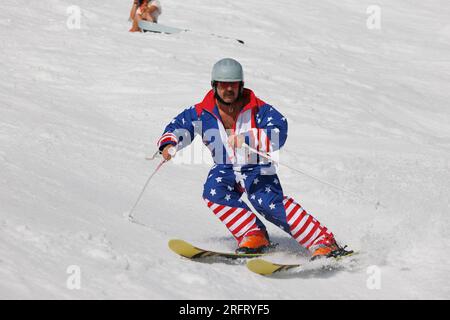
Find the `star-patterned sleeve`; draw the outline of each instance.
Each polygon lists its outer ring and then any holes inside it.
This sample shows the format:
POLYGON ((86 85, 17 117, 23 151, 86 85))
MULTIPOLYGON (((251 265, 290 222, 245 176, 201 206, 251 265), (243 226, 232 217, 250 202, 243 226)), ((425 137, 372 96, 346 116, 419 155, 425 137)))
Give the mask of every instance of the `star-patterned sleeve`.
MULTIPOLYGON (((266 104, 260 108, 256 115, 256 119, 257 127, 263 131, 263 133, 259 132, 259 137, 260 141, 262 135, 267 141, 266 146, 267 144, 267 151, 274 151, 278 150, 285 144, 287 137, 288 128, 287 119, 278 111, 272 106, 266 104)), ((264 142, 259 143, 261 146, 265 145, 264 142)))
POLYGON ((173 119, 166 127, 163 134, 159 140, 157 144, 160 151, 164 150, 164 147, 170 144, 177 147, 177 149, 181 149, 189 145, 193 140, 195 136, 196 126, 196 121, 199 121, 198 116, 196 112, 195 107, 189 107, 182 112, 173 119))

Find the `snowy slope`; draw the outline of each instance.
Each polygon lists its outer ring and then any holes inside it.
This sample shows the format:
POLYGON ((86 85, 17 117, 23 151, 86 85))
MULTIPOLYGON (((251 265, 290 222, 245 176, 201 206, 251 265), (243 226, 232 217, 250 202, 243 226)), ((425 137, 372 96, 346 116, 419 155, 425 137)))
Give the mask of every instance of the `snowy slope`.
MULTIPOLYGON (((14 0, 0 2, 0 298, 177 299, 211 299, 398 298, 403 299, 450 298, 449 255, 450 199, 450 90, 450 3, 445 0, 375 1, 381 8, 381 30, 368 30, 366 8, 374 2, 365 0, 315 1, 280 0, 268 9, 258 1, 163 1, 161 23, 198 31, 176 35, 128 34, 129 1, 31 1, 14 0), (289 121, 291 134, 279 160, 367 197, 378 199, 384 207, 375 206, 281 167, 280 173, 285 193, 292 196, 336 234, 339 240, 362 252, 359 266, 337 272, 299 272, 282 279, 262 278, 235 264, 205 264, 182 260, 166 249, 169 238, 184 238, 200 246, 234 251, 235 242, 201 201, 202 188, 210 164, 191 165, 171 163, 164 166, 151 183, 135 214, 147 227, 129 223, 124 218, 156 163, 143 160, 152 153, 165 124, 185 107, 200 101, 208 88, 211 65, 227 55, 241 61, 245 68, 247 87, 283 112, 289 121), (73 4, 81 7, 81 30, 67 29, 67 8, 73 4), (81 290, 67 289, 68 267, 75 265, 81 269, 81 290), (381 269, 381 289, 369 290, 367 268, 374 265, 381 269), (246 45, 210 36, 209 32, 245 40, 246 45)), ((301 250, 286 234, 269 225, 273 240, 280 243, 281 253, 273 257, 274 261, 306 261, 301 250)))

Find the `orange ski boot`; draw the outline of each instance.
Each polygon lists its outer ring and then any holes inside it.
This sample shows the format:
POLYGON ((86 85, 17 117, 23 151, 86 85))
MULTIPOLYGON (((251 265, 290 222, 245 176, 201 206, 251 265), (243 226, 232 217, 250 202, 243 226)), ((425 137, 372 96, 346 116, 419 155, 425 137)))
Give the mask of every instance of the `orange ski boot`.
POLYGON ((327 244, 321 244, 312 250, 313 252, 310 260, 314 260, 322 258, 331 258, 329 257, 338 258, 346 255, 353 254, 353 251, 346 250, 347 246, 341 247, 334 241, 334 242, 327 244))
POLYGON ((255 254, 264 252, 268 248, 270 247, 270 243, 267 232, 260 230, 256 230, 258 231, 253 231, 246 235, 244 237, 240 242, 237 250, 236 248, 236 253, 255 254))

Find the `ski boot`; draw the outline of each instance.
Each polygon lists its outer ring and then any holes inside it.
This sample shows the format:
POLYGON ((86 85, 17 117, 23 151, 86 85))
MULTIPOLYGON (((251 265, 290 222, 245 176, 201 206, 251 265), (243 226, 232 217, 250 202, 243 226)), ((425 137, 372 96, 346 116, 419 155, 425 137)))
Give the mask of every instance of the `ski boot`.
POLYGON ((252 254, 257 254, 265 252, 268 249, 272 247, 272 246, 269 240, 268 234, 266 231, 259 230, 253 231, 246 235, 244 237, 240 242, 235 252, 237 253, 252 254))
POLYGON ((317 259, 326 258, 336 258, 336 259, 344 256, 353 254, 354 252, 351 250, 346 250, 347 246, 341 247, 335 242, 328 245, 319 245, 314 251, 310 260, 312 261, 317 259))

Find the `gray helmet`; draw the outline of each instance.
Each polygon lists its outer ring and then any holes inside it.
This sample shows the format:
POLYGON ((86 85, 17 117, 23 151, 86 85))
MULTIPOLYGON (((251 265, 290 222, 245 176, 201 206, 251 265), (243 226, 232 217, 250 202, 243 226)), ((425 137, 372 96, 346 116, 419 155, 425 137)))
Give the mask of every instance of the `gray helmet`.
POLYGON ((215 63, 212 70, 211 83, 213 87, 215 81, 232 82, 240 81, 243 82, 244 80, 243 68, 239 62, 233 59, 229 58, 224 58, 215 63))

